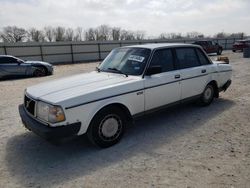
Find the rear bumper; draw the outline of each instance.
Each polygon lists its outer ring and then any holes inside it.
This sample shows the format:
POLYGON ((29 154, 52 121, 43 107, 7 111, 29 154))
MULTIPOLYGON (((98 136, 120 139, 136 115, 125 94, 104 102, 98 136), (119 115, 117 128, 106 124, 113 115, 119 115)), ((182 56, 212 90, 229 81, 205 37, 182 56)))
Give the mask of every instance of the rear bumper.
POLYGON ((219 89, 220 93, 222 91, 226 91, 228 89, 232 82, 233 81, 229 80, 220 88, 219 89))
POLYGON ((23 105, 19 105, 19 113, 21 117, 23 123, 26 128, 43 138, 47 140, 52 142, 57 141, 62 141, 62 140, 71 138, 75 136, 77 136, 78 131, 79 132, 81 125, 81 123, 79 122, 63 126, 57 127, 50 127, 43 124, 37 121, 33 118, 28 115, 23 105))

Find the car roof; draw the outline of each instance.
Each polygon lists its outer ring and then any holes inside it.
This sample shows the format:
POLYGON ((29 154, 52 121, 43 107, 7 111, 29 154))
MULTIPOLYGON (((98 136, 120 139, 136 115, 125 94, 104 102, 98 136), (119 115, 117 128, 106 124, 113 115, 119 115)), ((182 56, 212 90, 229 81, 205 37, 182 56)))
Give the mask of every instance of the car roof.
POLYGON ((169 47, 199 47, 196 45, 191 44, 179 43, 147 43, 149 44, 134 45, 121 47, 124 48, 128 48, 126 47, 133 48, 144 48, 151 49, 151 50, 160 48, 169 47))
POLYGON ((8 55, 0 55, 0 59, 2 57, 11 57, 16 58, 14 56, 8 55))

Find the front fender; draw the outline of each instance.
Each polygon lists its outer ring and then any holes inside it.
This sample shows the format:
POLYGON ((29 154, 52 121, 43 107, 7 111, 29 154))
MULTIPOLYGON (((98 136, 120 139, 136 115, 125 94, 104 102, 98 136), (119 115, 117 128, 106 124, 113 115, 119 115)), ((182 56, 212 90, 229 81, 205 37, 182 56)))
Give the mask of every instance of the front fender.
POLYGON ((81 123, 81 128, 78 134, 80 135, 85 133, 86 132, 91 121, 96 114, 103 108, 109 105, 114 104, 118 104, 122 105, 127 108, 127 109, 131 116, 140 112, 144 111, 144 97, 141 95, 137 95, 136 92, 135 93, 131 93, 124 95, 110 98, 103 100, 98 101, 80 106, 68 109, 65 109, 65 112, 66 118, 69 124, 75 122, 80 121, 81 123))

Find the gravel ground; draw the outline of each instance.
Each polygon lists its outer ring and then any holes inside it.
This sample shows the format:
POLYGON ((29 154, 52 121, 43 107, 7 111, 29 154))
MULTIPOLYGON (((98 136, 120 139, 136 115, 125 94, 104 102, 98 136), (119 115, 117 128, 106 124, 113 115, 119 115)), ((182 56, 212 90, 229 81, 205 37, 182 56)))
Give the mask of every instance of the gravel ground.
POLYGON ((129 129, 120 143, 108 149, 99 149, 90 145, 84 137, 71 141, 59 146, 54 146, 28 131, 22 125, 17 108, 23 99, 23 92, 26 87, 45 81, 65 76, 93 70, 97 63, 56 66, 54 75, 42 78, 33 78, 5 81, 0 82, 0 110, 0 187, 184 187, 188 188, 197 187, 250 187, 250 59, 242 59, 242 53, 232 53, 228 51, 224 53, 228 56, 233 67, 233 85, 208 107, 198 107, 192 104, 183 105, 152 114, 135 122, 134 126, 129 129))

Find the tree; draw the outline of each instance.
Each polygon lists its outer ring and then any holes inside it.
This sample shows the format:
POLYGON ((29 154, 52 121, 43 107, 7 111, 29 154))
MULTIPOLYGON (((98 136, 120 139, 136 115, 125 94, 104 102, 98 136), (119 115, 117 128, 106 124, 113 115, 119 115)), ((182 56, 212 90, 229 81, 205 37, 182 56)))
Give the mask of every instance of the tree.
POLYGON ((230 34, 230 37, 237 38, 242 38, 243 39, 246 35, 246 34, 242 32, 237 32, 239 33, 234 33, 230 34))
POLYGON ((43 31, 38 30, 34 28, 31 28, 30 30, 29 28, 28 35, 31 41, 40 42, 44 41, 45 39, 45 35, 44 37, 43 31))
POLYGON ((72 28, 68 28, 66 31, 65 36, 65 40, 68 41, 73 41, 74 37, 74 30, 72 28))
POLYGON ((96 32, 94 28, 90 28, 86 31, 85 32, 85 40, 88 41, 92 41, 96 40, 96 32))
POLYGON ((100 26, 96 28, 96 39, 98 40, 105 41, 110 39, 111 38, 110 35, 111 37, 110 32, 111 30, 109 26, 107 25, 100 25, 100 26))
POLYGON ((44 34, 46 38, 49 42, 52 42, 54 39, 54 31, 53 33, 54 29, 50 26, 46 26, 48 27, 44 27, 44 34))
POLYGON ((117 27, 113 27, 112 29, 111 27, 111 32, 112 38, 111 36, 112 40, 120 40, 121 34, 121 28, 117 27))
POLYGON ((193 32, 188 32, 186 35, 187 38, 204 38, 204 35, 203 34, 198 32, 192 31, 193 32))
POLYGON ((82 37, 83 33, 83 29, 81 27, 77 27, 75 30, 74 42, 75 41, 82 41, 83 40, 82 37))
POLYGON ((143 40, 145 37, 145 32, 143 31, 136 31, 134 35, 135 35, 135 39, 138 40, 143 40))
POLYGON ((166 33, 161 33, 158 38, 161 39, 168 39, 168 37, 166 33))
POLYGON ((58 41, 56 42, 61 41, 65 41, 65 31, 66 31, 64 27, 59 26, 54 29, 55 41, 58 41))
POLYGON ((1 37, 4 42, 20 42, 24 41, 24 40, 27 36, 27 31, 25 29, 17 27, 18 26, 8 26, 3 28, 3 33, 2 31, 1 37))
POLYGON ((135 40, 135 37, 133 32, 132 31, 122 30, 121 33, 121 40, 135 40))
POLYGON ((220 32, 216 34, 215 33, 215 38, 224 38, 228 37, 228 34, 224 32, 220 32))

